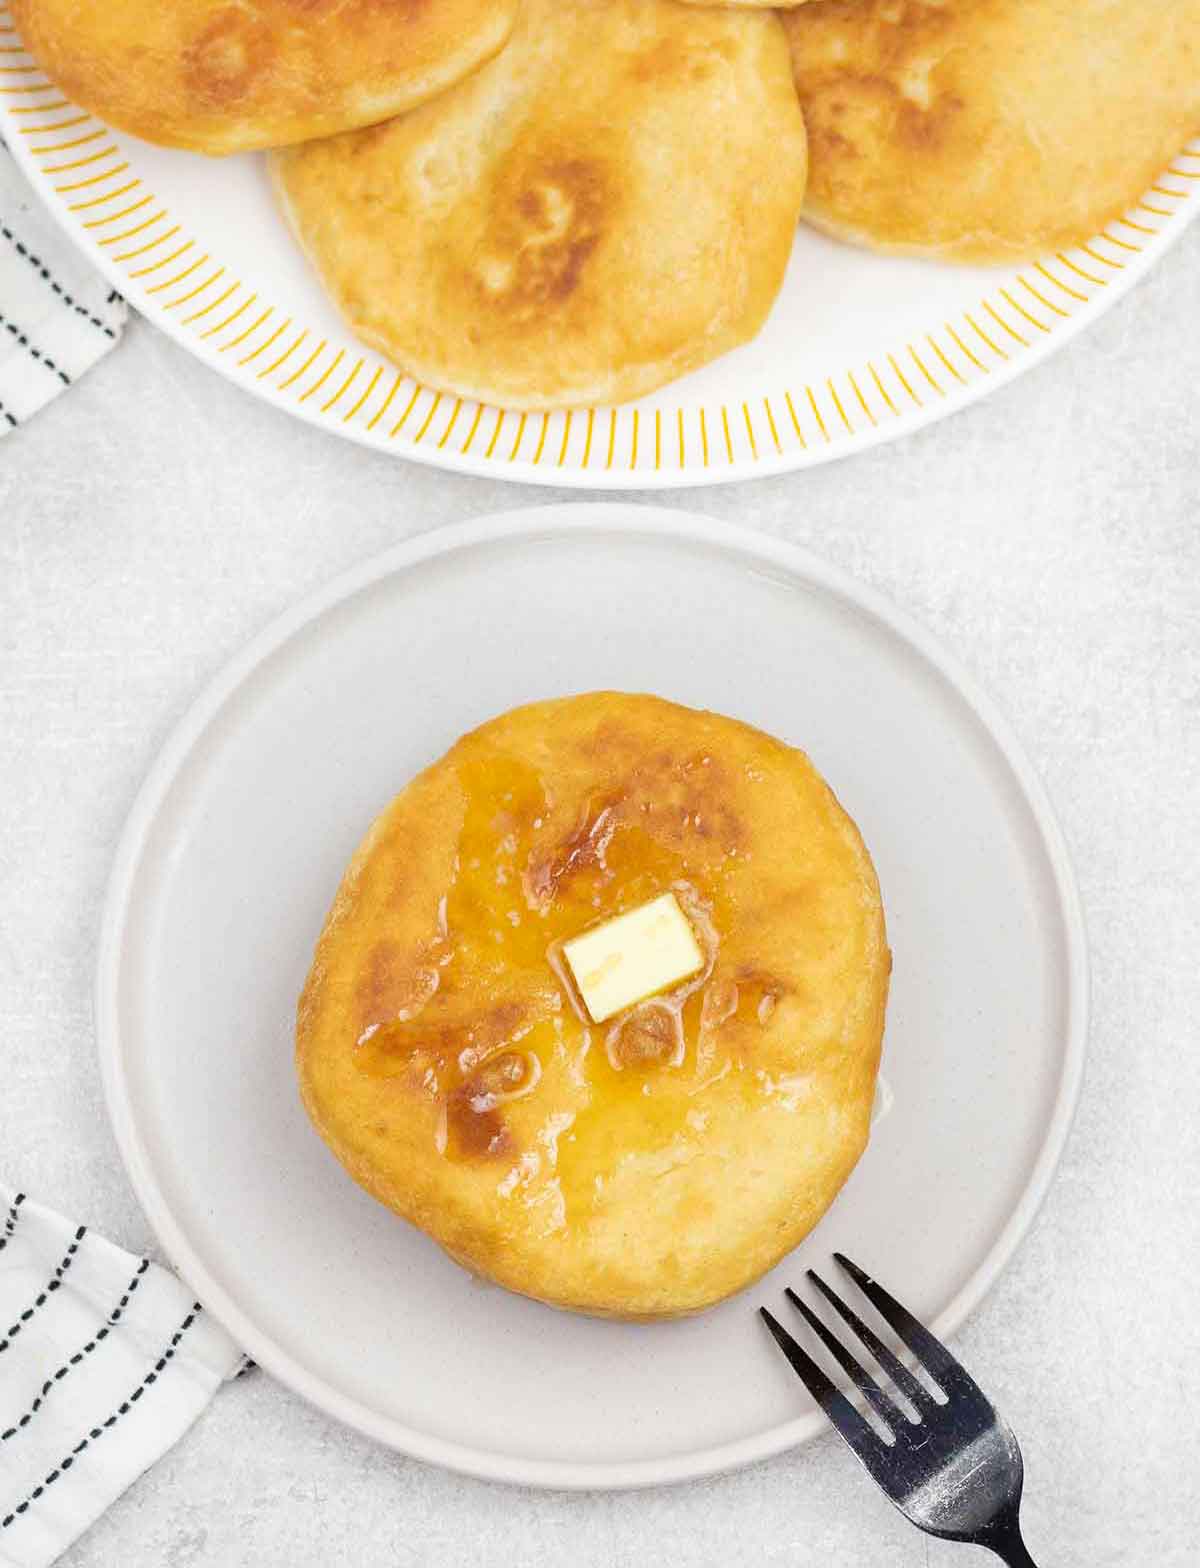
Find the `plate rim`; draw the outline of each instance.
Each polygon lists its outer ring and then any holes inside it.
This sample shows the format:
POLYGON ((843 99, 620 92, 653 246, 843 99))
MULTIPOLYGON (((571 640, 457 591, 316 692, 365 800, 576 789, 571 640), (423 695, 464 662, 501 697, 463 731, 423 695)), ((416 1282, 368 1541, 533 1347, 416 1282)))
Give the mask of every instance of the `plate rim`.
MULTIPOLYGON (((35 155, 56 153, 57 147, 35 147, 22 139, 22 129, 11 119, 12 105, 0 97, 0 124, 9 126, 9 150, 45 208, 75 247, 141 314, 186 351, 237 388, 329 435, 338 435, 370 449, 436 469, 533 485, 586 491, 669 491, 733 483, 806 469, 862 452, 912 433, 968 407, 1038 365, 1081 332, 1142 280, 1200 213, 1200 187, 1171 194, 1179 204, 1152 229, 1124 218, 1113 219, 1111 224, 1124 223, 1149 235, 1144 244, 1130 244, 1127 240, 1108 235, 1107 228, 1084 245, 1084 249, 1102 239, 1128 253, 1118 263, 1101 256, 1097 259, 1118 270, 1095 281, 1103 284, 1084 297, 1068 284, 1064 293, 1083 302, 1066 310, 1042 298, 1042 314, 1050 313, 1048 324, 1035 318, 1018 300, 1008 305, 1040 331, 1030 341, 1002 320, 1000 324, 1022 343, 1020 352, 1005 352, 1002 358, 983 367, 982 372, 967 379, 951 364, 957 381, 943 389, 931 376, 921 360, 915 360, 941 395, 897 409, 886 393, 892 417, 870 415, 870 424, 853 428, 831 378, 828 383, 831 398, 826 412, 834 430, 832 436, 816 403, 813 386, 806 387, 822 438, 783 448, 768 408, 776 453, 759 452, 759 444, 750 432, 751 456, 735 455, 727 423, 725 435, 729 464, 710 468, 708 461, 709 439, 703 422, 706 411, 714 416, 711 446, 717 448, 716 406, 725 414, 728 406, 707 401, 690 406, 689 413, 698 411, 706 458, 701 470, 685 466, 681 458, 679 466, 636 467, 637 437, 637 413, 632 426, 633 458, 628 467, 613 465, 611 447, 620 410, 638 407, 637 403, 612 405, 609 462, 592 468, 585 452, 583 465, 541 465, 541 442, 534 457, 517 457, 527 418, 539 419, 541 414, 523 414, 515 410, 499 410, 492 445, 511 412, 520 420, 510 458, 492 457, 490 448, 482 455, 445 445, 459 408, 473 401, 414 382, 413 404, 421 391, 428 391, 433 399, 417 437, 394 446, 371 434, 373 426, 354 418, 362 402, 360 398, 346 416, 330 417, 318 401, 295 400, 284 394, 293 377, 279 387, 261 378, 257 372, 244 372, 240 364, 222 355, 249 334, 243 331, 233 342, 222 343, 185 331, 187 322, 170 315, 170 306, 180 303, 155 292, 166 285, 143 283, 135 272, 122 271, 117 264, 119 258, 104 248, 106 241, 75 218, 49 177, 50 168, 42 169, 35 155), (424 447, 419 441, 444 396, 455 402, 455 410, 440 440, 424 447), (839 415, 846 434, 838 428, 839 415)), ((125 144, 143 145, 138 139, 116 130, 84 110, 88 123, 110 137, 117 156, 124 156, 125 144)), ((1185 142, 1176 157, 1200 164, 1200 140, 1185 142)), ((592 405, 571 411, 587 418, 589 431, 593 417, 609 412, 609 405, 592 405)), ((1003 263, 996 270, 998 292, 1006 293, 1005 283, 1012 280, 1012 270, 1003 263)), ((1012 266, 1043 269, 1049 253, 1012 266)), ((904 353, 900 343, 881 345, 877 357, 893 357, 888 350, 904 353)), ((35 82, 7 90, 22 93, 41 91, 35 82)), ((1200 182, 1200 171, 1184 170, 1184 178, 1200 182)), ((848 375, 860 402, 864 399, 851 371, 848 375)), ((750 427, 749 401, 743 402, 748 431, 750 427)), ((6 0, 0 0, 0 15, 9 15, 6 0)), ((932 331, 939 330, 936 321, 928 324, 932 344, 932 331)), ((329 367, 332 371, 342 357, 342 349, 329 367)), ((247 297, 250 304, 259 298, 257 290, 247 297)), ((355 339, 352 330, 343 323, 348 339, 355 339)), ((480 414, 486 408, 496 411, 494 405, 480 404, 480 414)), ((659 425, 656 417, 654 439, 657 447, 659 425)), ((732 402, 736 424, 738 398, 732 402)), ((848 387, 843 389, 846 400, 852 397, 848 387)), ((821 397, 826 398, 825 387, 817 388, 821 397)), ((1142 204, 1137 202, 1128 210, 1137 211, 1142 204)), ((1157 209, 1143 207, 1143 216, 1157 209)), ((150 264, 138 271, 154 272, 150 264)), ((683 418, 683 405, 678 405, 679 417, 683 418)), ((277 309, 271 306, 263 320, 277 309)), ((1061 281, 1049 275, 1061 289, 1061 281)), ((834 372, 840 381, 844 371, 834 372)), ((542 442, 548 427, 542 426, 542 442)), ((991 308, 985 299, 981 308, 991 308)), ((642 444, 649 444, 648 432, 642 444)), ((168 216, 165 206, 160 216, 168 216)), ((55 128, 45 127, 46 135, 55 128)), ((792 408, 792 421, 798 419, 792 408)))
POLYGON ((152 1170, 124 1066, 119 997, 126 932, 147 845, 164 801, 213 723, 249 677, 306 627, 372 585, 434 559, 500 541, 616 532, 718 548, 759 566, 775 567, 867 614, 917 651, 974 713, 1000 752, 1030 812, 1048 866, 1064 937, 1065 1021, 1060 1077, 1045 1132, 1019 1198, 978 1268, 930 1326, 943 1338, 954 1334, 994 1286, 1037 1217, 1067 1143, 1082 1088, 1090 1007, 1088 949, 1083 909, 1067 844, 1047 792, 1009 722, 966 669, 921 624, 879 592, 798 545, 677 509, 623 503, 568 502, 512 509, 419 534, 353 567, 308 593, 247 641, 204 686, 174 726, 143 780, 122 830, 103 902, 94 987, 96 1040, 104 1098, 117 1146, 136 1196, 161 1246, 206 1309, 267 1372, 325 1414, 401 1453, 477 1479, 559 1490, 622 1490, 682 1482, 740 1468, 797 1447, 825 1429, 824 1417, 815 1411, 732 1442, 658 1459, 592 1462, 531 1459, 452 1442, 381 1415, 309 1371, 261 1330, 212 1276, 174 1217, 152 1170))

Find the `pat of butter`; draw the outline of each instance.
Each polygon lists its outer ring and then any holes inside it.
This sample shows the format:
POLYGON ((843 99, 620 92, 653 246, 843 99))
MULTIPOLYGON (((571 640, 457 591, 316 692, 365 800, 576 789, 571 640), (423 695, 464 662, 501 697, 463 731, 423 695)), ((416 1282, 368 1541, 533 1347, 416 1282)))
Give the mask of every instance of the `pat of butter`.
POLYGON ((621 1011, 692 976, 702 968, 705 960, 691 925, 673 894, 668 893, 623 915, 614 918, 565 943, 562 950, 592 1021, 599 1024, 621 1011))

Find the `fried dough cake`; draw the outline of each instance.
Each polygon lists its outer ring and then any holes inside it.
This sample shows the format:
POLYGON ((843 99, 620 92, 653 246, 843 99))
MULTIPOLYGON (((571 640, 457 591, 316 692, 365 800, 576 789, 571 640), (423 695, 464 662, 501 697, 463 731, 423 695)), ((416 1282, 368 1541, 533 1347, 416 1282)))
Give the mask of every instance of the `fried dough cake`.
POLYGON ((983 262, 1011 260, 1086 241, 1135 202, 1200 126, 1200 0, 892 0, 823 0, 788 13, 784 19, 810 138, 811 169, 805 216, 831 234, 872 248, 983 262))
POLYGON ((76 102, 112 124, 150 141, 216 154, 288 144, 367 125, 406 111, 456 82, 501 48, 513 26, 518 0, 218 0, 96 0, 10 0, 22 38, 50 78, 76 102))
POLYGON ((860 1156, 868 1137, 890 968, 879 886, 860 834, 804 754, 742 723, 647 696, 597 693, 516 708, 469 734, 404 789, 376 821, 350 864, 327 920, 298 1010, 297 1061, 302 1098, 317 1129, 354 1179, 475 1273, 562 1308, 628 1319, 695 1313, 749 1284, 798 1243, 820 1219, 860 1156), (563 960, 563 942, 672 891, 699 941, 703 967, 673 989, 593 1024, 563 960))
POLYGON ((472 398, 528 409, 632 399, 709 360, 756 334, 782 282, 805 186, 805 134, 778 18, 685 8, 668 0, 524 0, 513 38, 500 56, 441 98, 385 126, 290 150, 274 159, 278 189, 298 237, 354 331, 423 382, 472 398))

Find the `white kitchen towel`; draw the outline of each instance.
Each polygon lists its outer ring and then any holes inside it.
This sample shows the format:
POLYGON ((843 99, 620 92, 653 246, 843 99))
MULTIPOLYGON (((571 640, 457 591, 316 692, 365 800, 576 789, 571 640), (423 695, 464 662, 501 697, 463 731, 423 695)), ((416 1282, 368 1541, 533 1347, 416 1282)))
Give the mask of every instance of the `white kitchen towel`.
POLYGON ((53 1561, 139 1476, 185 1433, 221 1386, 246 1365, 241 1351, 169 1270, 129 1254, 99 1236, 0 1185, 0 1568, 39 1568, 53 1561))
POLYGON ((0 436, 15 428, 74 382, 118 342, 127 317, 127 304, 86 262, 43 209, 0 142, 0 436))

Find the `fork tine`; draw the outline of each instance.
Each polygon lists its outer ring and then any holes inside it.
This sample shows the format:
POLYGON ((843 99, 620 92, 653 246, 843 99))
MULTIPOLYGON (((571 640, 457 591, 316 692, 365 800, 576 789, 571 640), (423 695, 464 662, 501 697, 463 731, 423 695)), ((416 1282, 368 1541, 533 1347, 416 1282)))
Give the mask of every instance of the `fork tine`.
POLYGON ((899 1408, 880 1387, 855 1357, 808 1307, 790 1287, 785 1287, 785 1294, 878 1414, 897 1436, 909 1423, 899 1408))
POLYGON ((833 1256, 839 1265, 851 1278, 888 1324, 948 1394, 955 1383, 961 1388, 977 1389, 973 1379, 940 1341, 904 1307, 860 1267, 843 1254, 835 1252, 833 1256))
POLYGON ((869 1424, 839 1391, 818 1365, 801 1347, 765 1307, 758 1309, 780 1348, 807 1390, 842 1437, 861 1459, 874 1461, 877 1455, 887 1453, 887 1448, 869 1424))
POLYGON ((810 1280, 865 1345, 872 1355, 897 1386, 920 1411, 928 1410, 933 1403, 930 1394, 914 1375, 894 1354, 848 1304, 812 1270, 807 1270, 807 1276, 810 1280))

